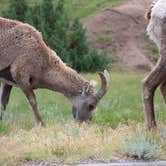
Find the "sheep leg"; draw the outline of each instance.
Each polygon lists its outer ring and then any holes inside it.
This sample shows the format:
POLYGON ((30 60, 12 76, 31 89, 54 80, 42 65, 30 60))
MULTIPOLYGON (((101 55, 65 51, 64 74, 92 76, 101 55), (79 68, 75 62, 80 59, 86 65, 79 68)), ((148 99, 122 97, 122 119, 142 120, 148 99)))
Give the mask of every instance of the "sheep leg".
POLYGON ((34 111, 35 118, 37 125, 42 124, 40 125, 45 126, 44 122, 42 120, 40 113, 38 109, 36 98, 36 97, 31 87, 26 87, 22 88, 22 89, 28 100, 31 106, 33 113, 34 111))
POLYGON ((33 89, 30 83, 29 82, 29 76, 28 76, 24 73, 20 73, 19 78, 15 77, 14 77, 16 81, 18 86, 19 86, 26 96, 27 100, 28 100, 33 112, 34 112, 36 123, 37 125, 41 125, 44 126, 44 122, 42 120, 37 104, 36 97, 33 91, 33 89), (22 78, 21 75, 24 75, 22 78))
POLYGON ((164 99, 164 100, 166 104, 166 82, 163 82, 160 87, 160 90, 164 99))
POLYGON ((6 109, 6 107, 9 101, 10 93, 12 89, 12 86, 7 84, 3 84, 2 89, 1 97, 0 102, 1 100, 0 104, 1 102, 1 109, 0 116, 0 120, 2 120, 4 112, 6 109))
POLYGON ((17 85, 18 85, 25 95, 30 105, 35 117, 35 121, 37 125, 41 125, 44 126, 44 122, 42 120, 38 107, 35 94, 34 95, 33 89, 33 85, 32 87, 29 71, 31 71, 31 67, 30 69, 28 65, 27 67, 27 61, 26 57, 28 57, 29 56, 22 57, 25 57, 20 60, 22 61, 18 61, 21 59, 16 60, 15 63, 12 64, 11 69, 12 78, 14 79, 17 85))
POLYGON ((160 58, 157 64, 149 75, 143 80, 142 89, 143 99, 144 109, 146 116, 146 121, 148 129, 156 127, 156 123, 154 109, 154 103, 153 98, 154 100, 154 94, 156 89, 161 83, 166 74, 166 70, 164 65, 166 61, 160 58))

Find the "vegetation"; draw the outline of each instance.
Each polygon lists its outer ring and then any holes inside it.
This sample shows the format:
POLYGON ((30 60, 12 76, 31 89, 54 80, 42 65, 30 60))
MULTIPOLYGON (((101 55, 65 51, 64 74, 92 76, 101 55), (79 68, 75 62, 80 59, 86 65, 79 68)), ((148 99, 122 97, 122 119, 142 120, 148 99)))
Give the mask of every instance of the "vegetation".
POLYGON ((159 58, 158 48, 157 47, 155 43, 151 42, 150 43, 148 49, 148 50, 152 51, 152 61, 157 62, 159 58))
MULTIPOLYGON (((128 126, 119 125, 119 127, 115 130, 113 130, 109 127, 104 127, 93 124, 89 125, 86 124, 80 125, 73 123, 65 123, 59 124, 59 123, 52 126, 48 126, 45 128, 34 128, 30 130, 18 130, 17 128, 13 129, 9 135, 4 136, 0 138, 1 147, 0 152, 0 164, 8 166, 18 165, 23 162, 32 162, 38 161, 37 163, 44 161, 44 162, 61 163, 78 163, 81 161, 87 161, 88 158, 99 160, 112 161, 123 155, 122 147, 124 146, 125 142, 126 134, 134 138, 144 136, 145 138, 148 134, 149 140, 151 137, 156 144, 148 147, 148 151, 152 150, 154 146, 155 151, 152 151, 152 154, 159 159, 165 159, 165 147, 166 141, 163 135, 164 125, 160 123, 158 131, 149 132, 144 128, 144 124, 131 124, 128 126), (138 134, 135 130, 141 129, 142 133, 138 134), (160 152, 156 149, 160 149, 160 147, 162 147, 160 152), (161 146, 157 147, 156 146, 161 144, 161 146), (158 154, 153 154, 155 152, 158 154)), ((139 146, 136 147, 140 150, 139 146)))
POLYGON ((150 136, 147 136, 147 133, 142 135, 142 130, 136 130, 136 137, 126 137, 125 142, 124 140, 125 145, 122 148, 122 153, 127 156, 130 157, 137 159, 148 160, 153 159, 153 160, 158 158, 160 156, 161 148, 161 147, 158 140, 155 140, 154 135, 153 138, 150 138, 150 136))
POLYGON ((62 59, 65 62, 70 66, 80 72, 95 71, 104 70, 105 68, 109 68, 110 63, 110 59, 106 53, 99 53, 95 50, 90 50, 89 43, 86 36, 86 30, 81 23, 77 17, 71 22, 69 18, 68 14, 65 10, 64 5, 64 0, 59 0, 55 6, 52 0, 44 0, 37 2, 32 6, 28 6, 25 0, 9 0, 9 9, 5 11, 1 14, 5 17, 15 19, 32 24, 34 26, 43 34, 44 38, 48 43, 51 48, 53 48, 62 59))
MULTIPOLYGON (((88 1, 90 0, 65 0, 65 8, 70 17, 74 18, 76 17, 80 18, 84 18, 90 15, 92 15, 106 8, 108 8, 119 4, 127 0, 94 0, 88 1)), ((1 8, 1 12, 3 9, 3 11, 7 9, 9 6, 9 1, 11 0, 0 0, 1 8)), ((37 3, 35 2, 39 2, 42 0, 28 0, 28 4, 31 6, 32 6, 37 3)), ((56 4, 58 0, 53 0, 53 3, 56 4)))
POLYGON ((9 6, 9 11, 7 10, 3 12, 3 15, 7 17, 7 18, 16 19, 22 21, 26 20, 25 19, 28 8, 28 6, 26 2, 26 0, 20 0, 22 1, 18 0, 10 0, 9 3, 10 1, 9 6))
POLYGON ((99 0, 101 1, 97 0, 90 0, 92 1, 86 0, 72 0, 70 1, 66 1, 66 8, 68 12, 69 12, 72 17, 75 17, 75 15, 79 17, 79 18, 83 18, 94 14, 98 12, 107 8, 114 7, 112 6, 118 5, 123 2, 127 0, 99 0))
MULTIPOLYGON (((4 121, 0 125, 0 141, 1 145, 0 156, 0 165, 3 165, 7 161, 10 166, 14 163, 26 161, 42 161, 70 163, 77 162, 88 159, 90 157, 103 160, 106 159, 113 159, 117 155, 125 155, 131 157, 136 157, 133 152, 137 151, 138 158, 147 158, 141 154, 145 151, 141 151, 140 147, 146 145, 147 154, 149 154, 150 158, 156 158, 161 159, 165 157, 165 150, 166 144, 164 123, 166 118, 165 107, 164 102, 158 92, 156 95, 155 104, 159 125, 158 130, 149 132, 145 129, 144 118, 144 113, 142 110, 142 103, 140 90, 141 88, 141 81, 144 75, 134 73, 111 71, 111 83, 109 91, 100 103, 91 124, 76 125, 73 121, 70 104, 65 97, 60 94, 45 90, 37 90, 36 93, 41 112, 47 127, 43 128, 38 127, 34 128, 34 123, 33 114, 29 107, 25 97, 21 91, 17 88, 13 90, 9 104, 5 113, 4 121), (152 154, 150 157, 151 151, 156 152, 156 156, 152 154), (128 144, 126 144, 126 138, 128 138, 128 144), (127 153, 124 149, 128 149, 127 153), (131 151, 133 155, 129 155, 131 151), (153 151, 154 148, 157 151, 153 151), (157 150, 157 145, 159 145, 157 150)), ((99 81, 97 74, 86 74, 85 77, 90 80, 91 79, 99 81)), ((98 84, 96 88, 100 88, 98 84)))

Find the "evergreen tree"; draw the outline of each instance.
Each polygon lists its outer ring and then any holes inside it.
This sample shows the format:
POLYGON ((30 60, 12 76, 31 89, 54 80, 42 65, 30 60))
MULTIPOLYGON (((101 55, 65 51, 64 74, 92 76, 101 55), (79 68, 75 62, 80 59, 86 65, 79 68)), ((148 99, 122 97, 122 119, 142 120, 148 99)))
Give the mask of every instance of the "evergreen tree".
POLYGON ((40 19, 40 23, 37 24, 40 25, 39 30, 43 33, 44 37, 47 41, 51 48, 55 50, 67 64, 68 62, 69 64, 68 57, 67 45, 68 41, 68 35, 69 27, 70 23, 68 18, 65 12, 64 7, 64 1, 62 0, 58 1, 57 5, 58 6, 54 7, 53 2, 53 0, 43 0, 40 4, 40 14, 37 14, 40 16, 39 21, 40 19))
POLYGON ((28 6, 26 2, 26 0, 9 0, 9 7, 8 11, 2 13, 4 17, 10 18, 13 19, 19 20, 24 22, 25 21, 28 8, 28 6))
POLYGON ((43 26, 42 24, 43 28, 46 32, 49 37, 52 33, 52 29, 53 31, 55 27, 56 18, 55 17, 55 11, 54 7, 53 2, 52 0, 43 0, 41 4, 41 7, 40 18, 43 24, 43 26))
POLYGON ((86 30, 83 26, 81 22, 76 18, 71 26, 70 31, 69 42, 70 60, 72 62, 72 66, 78 70, 78 71, 82 71, 83 70, 85 66, 83 65, 83 61, 86 61, 88 64, 89 58, 88 59, 89 49, 89 44, 86 37, 86 30))

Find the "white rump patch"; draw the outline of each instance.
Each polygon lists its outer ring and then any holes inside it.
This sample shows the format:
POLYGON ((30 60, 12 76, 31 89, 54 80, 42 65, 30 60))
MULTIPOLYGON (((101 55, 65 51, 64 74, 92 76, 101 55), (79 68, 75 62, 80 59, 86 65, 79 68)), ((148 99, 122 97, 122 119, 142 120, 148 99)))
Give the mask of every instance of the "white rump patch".
POLYGON ((158 47, 159 48, 160 48, 161 38, 161 19, 157 17, 155 17, 153 16, 150 20, 150 21, 147 27, 147 33, 150 39, 155 42, 158 47))
MULTIPOLYGON (((154 6, 153 6, 152 11, 151 18, 147 27, 147 33, 151 40, 155 42, 159 49, 160 49, 161 42, 162 36, 161 37, 162 33, 161 35, 162 27, 162 23, 163 19, 166 19, 166 0, 157 0, 157 1, 155 0, 154 2, 154 6)), ((153 3, 151 4, 153 5, 153 3)))
POLYGON ((157 17, 161 18, 161 19, 166 17, 166 0, 158 0, 155 4, 153 8, 152 9, 152 17, 157 17))

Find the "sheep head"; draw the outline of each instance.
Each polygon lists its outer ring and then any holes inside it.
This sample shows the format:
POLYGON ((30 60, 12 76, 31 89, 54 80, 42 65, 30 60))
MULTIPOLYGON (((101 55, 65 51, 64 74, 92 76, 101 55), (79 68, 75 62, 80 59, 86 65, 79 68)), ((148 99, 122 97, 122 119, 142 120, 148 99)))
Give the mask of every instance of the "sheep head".
POLYGON ((87 85, 86 84, 83 88, 82 95, 76 98, 78 99, 73 103, 73 116, 76 121, 82 122, 86 122, 92 119, 92 116, 95 109, 100 100, 105 94, 107 92, 109 83, 109 79, 108 72, 106 71, 103 73, 99 73, 99 74, 101 81, 101 88, 97 91, 99 92, 93 92, 89 94, 85 93, 89 91, 89 86, 87 85))

